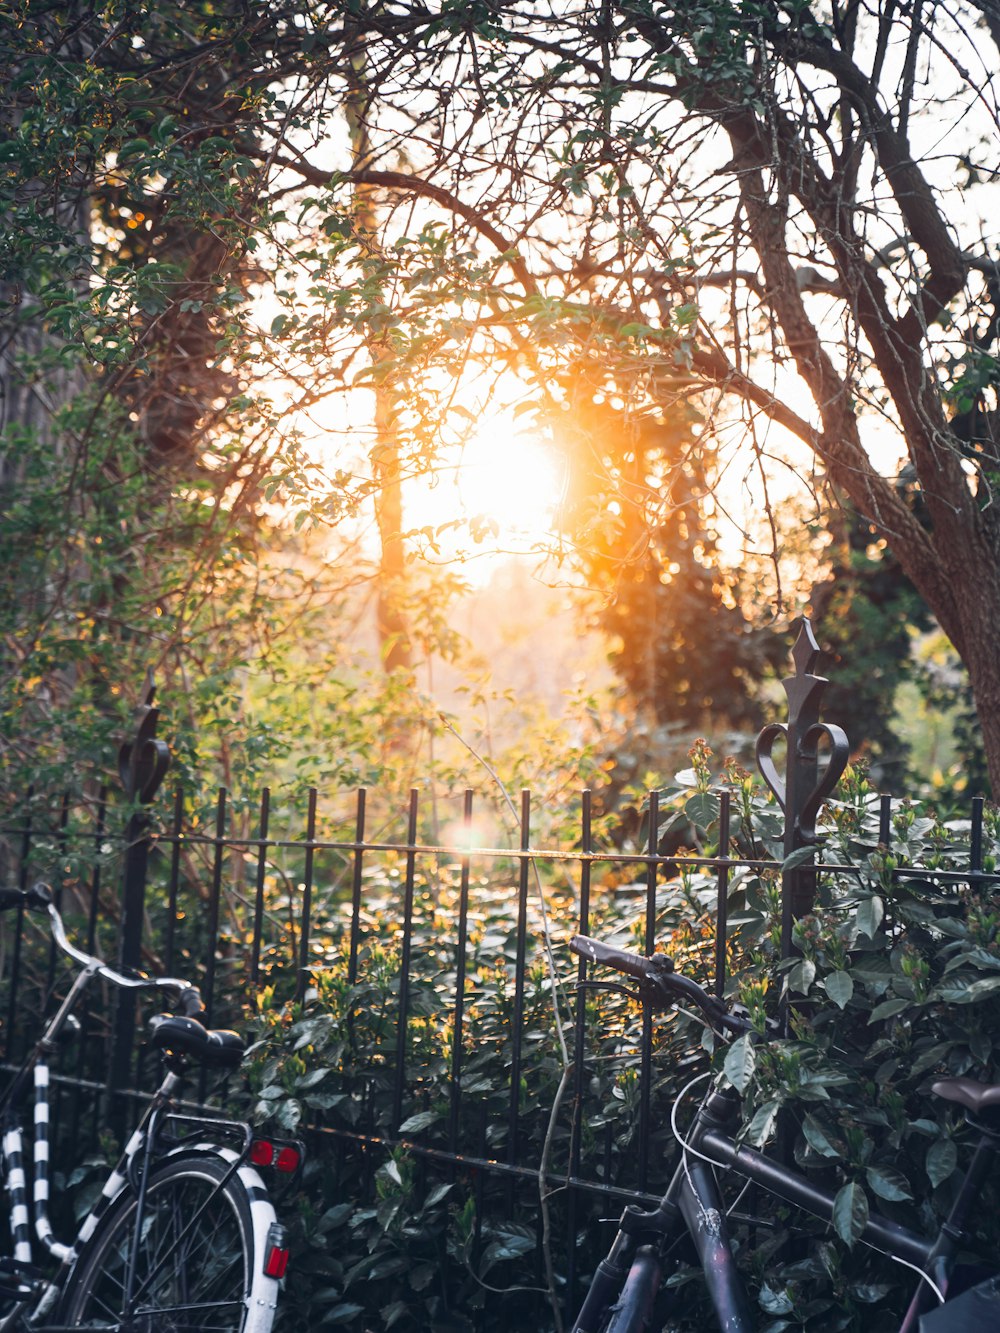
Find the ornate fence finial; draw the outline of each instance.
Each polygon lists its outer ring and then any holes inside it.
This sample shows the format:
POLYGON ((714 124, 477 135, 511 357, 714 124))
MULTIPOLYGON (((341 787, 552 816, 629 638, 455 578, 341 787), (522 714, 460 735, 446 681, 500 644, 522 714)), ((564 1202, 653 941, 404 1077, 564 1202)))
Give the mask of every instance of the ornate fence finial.
MULTIPOLYGON (((821 653, 809 620, 803 616, 791 654, 796 673, 782 681, 788 702, 787 724, 770 724, 760 732, 756 745, 757 767, 785 814, 784 849, 786 860, 794 851, 818 843, 815 823, 823 801, 832 793, 847 764, 851 748, 846 735, 840 727, 819 722, 820 702, 829 680, 813 673, 821 653), (781 736, 786 741, 785 776, 783 781, 772 758, 773 743, 781 736), (821 739, 829 743, 829 762, 820 774, 818 748, 821 739)), ((791 931, 794 920, 811 910, 815 876, 806 868, 795 868, 784 873, 782 946, 785 957, 791 953, 791 931)))
POLYGON ((151 803, 169 767, 170 753, 168 745, 155 737, 159 710, 154 706, 155 684, 152 669, 147 669, 137 706, 134 711, 135 731, 132 740, 121 745, 118 758, 119 776, 129 800, 143 804, 151 803))

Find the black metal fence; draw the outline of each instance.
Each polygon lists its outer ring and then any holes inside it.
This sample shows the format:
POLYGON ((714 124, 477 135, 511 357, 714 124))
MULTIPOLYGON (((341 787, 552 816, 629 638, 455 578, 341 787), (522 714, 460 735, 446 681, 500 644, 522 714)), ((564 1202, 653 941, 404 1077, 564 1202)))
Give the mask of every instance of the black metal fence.
MULTIPOLYGON (((421 795, 411 792, 400 838, 371 833, 367 792, 357 792, 347 828, 332 829, 311 790, 299 829, 279 825, 267 789, 251 811, 220 790, 211 820, 193 820, 182 791, 174 791, 164 811, 153 808, 168 765, 150 685, 138 709, 136 733, 121 755, 124 800, 105 791, 81 807, 65 799, 54 812, 28 800, 23 818, 2 831, 10 876, 24 885, 41 876, 56 885, 66 916, 86 949, 199 982, 215 1025, 235 1022, 266 986, 280 998, 302 1000, 328 976, 342 988, 345 1023, 360 1066, 346 1077, 356 1094, 350 1123, 304 1097, 304 1120, 342 1155, 356 1153, 369 1179, 381 1157, 403 1141, 416 1158, 472 1179, 479 1203, 497 1183, 513 1207, 516 1195, 558 1188, 570 1290, 581 1200, 647 1200, 664 1177, 657 1155, 669 1137, 657 1098, 657 1058, 673 1054, 671 1030, 627 1005, 591 1015, 587 993, 572 988, 587 972, 566 950, 566 935, 615 933, 652 953, 665 909, 711 920, 711 933, 687 942, 718 995, 725 991, 731 907, 748 875, 781 885, 781 948, 790 956, 794 923, 810 907, 820 871, 804 850, 819 845, 815 820, 848 763, 845 732, 818 718, 825 680, 814 673, 818 649, 805 623, 793 650, 786 721, 767 726, 757 740, 757 767, 776 800, 772 837, 751 848, 734 840, 734 792, 724 786, 711 791, 715 847, 711 855, 679 855, 664 843, 657 792, 647 797, 645 844, 628 851, 597 838, 590 792, 580 794, 575 835, 559 848, 534 845, 532 795, 522 792, 516 836, 508 847, 475 845, 477 804, 471 791, 458 798, 448 840, 425 839, 421 795), (549 1120, 528 1114, 556 1094, 565 1110, 549 1120), (593 1070, 603 1060, 619 1072, 595 1092, 593 1070), (357 1036, 368 992, 377 993, 364 1040, 357 1036), (598 1104, 610 1089, 619 1102, 614 1115, 598 1104), (554 939, 547 917, 557 906, 561 934, 554 939), (480 1067, 489 1055, 490 1083, 484 1088, 480 1067)), ((100 1135, 111 1101, 142 1096, 149 1070, 133 1007, 119 1003, 111 1023, 101 1011, 88 1014, 79 1047, 64 1059, 56 1085, 72 1135, 100 1135)), ((4 1056, 8 1069, 31 1035, 30 1021, 59 989, 58 961, 44 937, 23 920, 3 922, 4 1056)), ((997 880, 983 858, 983 802, 970 807, 969 864, 942 877, 957 884, 997 880)), ((879 807, 879 844, 890 845, 893 804, 886 796, 879 807)), ((201 1084, 197 1096, 212 1105, 227 1091, 201 1084)))

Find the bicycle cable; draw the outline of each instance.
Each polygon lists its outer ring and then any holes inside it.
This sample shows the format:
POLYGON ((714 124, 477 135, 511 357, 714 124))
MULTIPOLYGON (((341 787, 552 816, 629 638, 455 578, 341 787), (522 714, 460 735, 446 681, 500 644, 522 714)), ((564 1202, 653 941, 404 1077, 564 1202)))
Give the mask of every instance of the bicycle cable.
MULTIPOLYGON (((677 1116, 680 1103, 692 1087, 699 1082, 712 1077, 714 1071, 708 1071, 694 1077, 682 1089, 675 1100, 670 1115, 671 1129, 682 1151, 682 1163, 688 1182, 696 1201, 698 1197, 686 1165, 686 1154, 690 1153, 716 1169, 721 1165, 690 1145, 680 1133, 677 1123, 677 1116)), ((892 1261, 911 1269, 929 1286, 940 1304, 945 1304, 945 1295, 932 1278, 919 1266, 868 1241, 862 1240, 863 1244, 892 1261)), ((727 1216, 732 1212, 749 1188, 752 1181, 748 1178, 734 1201, 727 1209, 727 1216)))

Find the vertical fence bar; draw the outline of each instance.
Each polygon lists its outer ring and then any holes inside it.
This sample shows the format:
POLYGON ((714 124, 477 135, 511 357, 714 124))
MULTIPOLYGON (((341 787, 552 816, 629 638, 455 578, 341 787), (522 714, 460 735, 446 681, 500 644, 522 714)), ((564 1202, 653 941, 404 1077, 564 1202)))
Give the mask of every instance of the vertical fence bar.
MULTIPOLYGON (((12 1052, 12 1041, 15 1028, 15 1018, 20 986, 20 974, 24 919, 24 905, 19 903, 15 915, 14 938, 11 966, 11 978, 8 999, 7 1029, 5 1044, 5 1058, 10 1059, 12 1052)), ((18 868, 18 884, 22 892, 27 888, 28 862, 32 833, 32 806, 34 791, 33 786, 28 788, 25 803, 25 816, 21 834, 18 868)))
MULTIPOLYGON (((880 796, 879 809, 879 831, 878 838, 879 844, 889 850, 891 845, 892 830, 891 823, 892 797, 887 793, 880 796)), ((888 897, 884 897, 884 929, 887 937, 893 937, 895 928, 892 907, 892 900, 888 897)))
MULTIPOLYGON (((451 1153, 458 1153, 464 1025, 464 1011, 468 925, 470 866, 470 857, 467 852, 461 859, 458 934, 456 945, 456 972, 451 1075, 449 1140, 451 1153)), ((464 792, 463 817, 463 847, 471 845, 473 794, 471 788, 464 792)))
POLYGON ((972 798, 971 807, 970 856, 970 867, 976 875, 982 873, 983 859, 983 825, 984 797, 979 795, 972 798))
POLYGON ((173 975, 174 971, 176 932, 178 918, 181 846, 183 835, 183 792, 181 786, 176 786, 174 793, 174 800, 171 827, 171 850, 168 887, 165 956, 165 968, 167 975, 173 975))
MULTIPOLYGON (((61 797, 59 819, 55 838, 57 850, 57 858, 61 862, 65 859, 67 841, 67 832, 70 804, 70 794, 66 790, 61 797)), ((60 951, 53 938, 50 944, 46 989, 51 993, 54 985, 60 951)), ((61 863, 58 867, 59 874, 53 876, 56 882, 53 886, 54 899, 57 909, 62 910, 63 896, 63 886, 62 881, 65 869, 61 863)))
MULTIPOLYGON (((585 1076, 585 1042, 586 1004, 585 991, 581 985, 577 990, 573 1064, 573 1122, 569 1172, 571 1179, 577 1178, 580 1172, 582 1147, 581 1143, 585 1076)), ((580 845, 585 859, 581 862, 579 914, 578 918, 579 934, 589 936, 590 918, 591 863, 588 859, 592 851, 592 792, 588 789, 582 791, 580 845)), ((575 1242, 578 1192, 571 1184, 567 1201, 567 1272, 566 1289, 570 1306, 575 1303, 576 1271, 576 1246, 575 1242)), ((582 984, 587 978, 587 962, 581 956, 577 966, 577 981, 582 984)))
MULTIPOLYGON (((94 836, 94 861, 90 879, 90 896, 87 926, 87 952, 93 955, 96 951, 97 920, 100 903, 101 881, 101 858, 103 854, 104 834, 107 805, 107 788, 103 786, 99 789, 94 836)), ((81 1080, 86 1076, 87 1066, 88 1041, 91 1025, 89 1008, 84 1006, 80 1014, 81 1027, 77 1044, 77 1057, 76 1062, 77 1078, 81 1080)), ((80 1100, 79 1096, 74 1111, 72 1134, 74 1140, 78 1139, 81 1119, 80 1100)))
MULTIPOLYGON (((511 1042, 511 1072, 508 1117, 508 1134, 507 1157, 510 1164, 516 1164, 517 1154, 522 1052, 527 924, 527 906, 530 864, 528 855, 519 857, 519 878, 514 990, 511 1042)), ((531 792, 525 788, 521 790, 520 851, 526 854, 530 846, 531 792)))
POLYGON ((299 959, 298 977, 296 988, 296 998, 301 1000, 304 996, 309 974, 311 937, 311 921, 317 800, 317 789, 311 786, 308 791, 305 855, 302 889, 303 895, 300 924, 299 959))
POLYGON ((264 915, 270 804, 270 788, 264 787, 261 793, 258 828, 258 848, 252 933, 252 947, 250 971, 250 983, 255 996, 259 986, 259 977, 264 915))
POLYGON ((970 888, 977 888, 983 871, 983 831, 984 797, 980 795, 973 797, 971 805, 970 854, 970 888))
POLYGON ((363 846, 365 839, 367 790, 361 788, 357 793, 355 837, 355 845, 353 855, 352 901, 351 912, 350 940, 348 964, 348 981, 352 986, 357 980, 358 955, 360 942, 360 921, 362 892, 363 846))
MULTIPOLYGON (((640 1062, 639 1157, 639 1190, 646 1190, 648 1177, 652 1070, 652 1010, 648 1004, 643 1004, 640 1062)), ((655 948, 656 894, 658 872, 659 819, 658 791, 649 791, 649 820, 644 941, 645 954, 651 955, 655 948)))
POLYGON ((206 1009, 206 1023, 211 1023, 214 1000, 216 966, 222 885, 222 877, 228 791, 220 787, 217 797, 215 831, 213 842, 213 868, 209 904, 208 943, 203 997, 206 1009))
MULTIPOLYGON (((94 954, 96 950, 97 918, 100 905, 100 897, 102 876, 101 858, 103 854, 104 835, 107 809, 107 787, 102 785, 98 792, 97 813, 94 835, 94 860, 90 882, 90 897, 87 927, 87 953, 94 954)), ((81 1039, 81 1053, 85 1044, 81 1039)))
POLYGON ((402 1112, 407 1042, 415 873, 416 844, 418 821, 418 789, 411 789, 409 804, 401 958, 394 1085, 393 1117, 392 1132, 396 1133, 403 1119, 402 1112))
POLYGON ((731 790, 723 788, 720 793, 719 832, 717 855, 717 912, 715 954, 715 994, 721 998, 724 994, 727 963, 728 905, 731 862, 729 858, 731 830, 731 790))
MULTIPOLYGON (((67 845, 67 833, 70 805, 70 791, 64 791, 60 804, 60 813, 55 837, 58 865, 58 874, 52 876, 55 881, 52 886, 55 904, 58 910, 63 911, 63 878, 68 868, 65 864, 67 845)), ((46 989, 48 994, 53 994, 58 967, 59 950, 53 937, 50 944, 46 989)), ((62 1087, 57 1084, 50 1113, 57 1121, 65 1104, 62 1087)), ((73 1098, 74 1108, 79 1105, 80 1091, 76 1089, 73 1098)))
MULTIPOLYGON (((574 1176, 580 1171, 581 1145, 585 1050, 586 993, 582 986, 578 990, 576 1000, 576 1024, 574 1038, 574 1122, 570 1172, 574 1176)), ((590 929, 590 907, 591 865, 589 859, 584 859, 581 865, 581 879, 579 913, 579 933, 588 937, 590 929)), ((581 848, 586 858, 592 852, 592 795, 589 789, 582 792, 581 827, 581 848)), ((577 967, 577 983, 586 982, 588 969, 586 959, 579 957, 577 967)))
MULTIPOLYGON (((131 740, 121 746, 119 753, 119 772, 125 793, 132 807, 126 828, 118 957, 119 968, 126 971, 140 968, 150 836, 150 822, 148 810, 169 767, 170 753, 167 744, 155 736, 159 711, 154 705, 155 687, 151 670, 147 672, 134 715, 135 730, 131 740)), ((109 1093, 125 1090, 128 1082, 136 1028, 136 997, 132 991, 119 990, 117 994, 108 1087, 109 1093)), ((112 1110, 113 1129, 121 1137, 125 1128, 124 1107, 112 1110)))
POLYGON ((888 848, 890 847, 892 831, 891 826, 892 798, 890 794, 886 793, 880 797, 879 810, 879 832, 878 837, 879 843, 888 848))

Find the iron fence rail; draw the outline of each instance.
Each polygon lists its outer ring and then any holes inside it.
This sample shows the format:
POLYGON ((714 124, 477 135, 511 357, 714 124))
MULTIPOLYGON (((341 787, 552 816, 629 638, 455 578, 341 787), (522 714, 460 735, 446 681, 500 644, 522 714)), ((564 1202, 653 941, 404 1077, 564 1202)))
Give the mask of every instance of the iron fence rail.
MULTIPOLYGON (((193 828, 185 821, 183 792, 174 790, 169 820, 149 830, 143 950, 146 962, 170 974, 193 968, 213 1022, 229 1021, 266 981, 293 975, 293 994, 301 999, 316 969, 330 959, 325 941, 336 938, 336 956, 345 958, 348 985, 358 984, 365 931, 365 874, 390 860, 399 866, 396 894, 399 971, 392 1060, 392 1116, 387 1135, 366 1135, 366 1141, 392 1143, 403 1120, 408 1086, 407 1058, 418 892, 448 868, 458 886, 450 942, 456 966, 452 1004, 448 1152, 461 1156, 458 1138, 463 1092, 470 914, 477 910, 473 871, 502 868, 511 877, 513 941, 509 1079, 503 1171, 518 1169, 526 984, 529 964, 545 941, 532 938, 532 867, 571 866, 576 873, 574 929, 585 936, 594 929, 593 888, 595 869, 637 872, 630 886, 647 953, 656 946, 657 895, 679 859, 658 849, 658 795, 649 793, 648 847, 633 852, 595 845, 591 793, 581 793, 579 829, 570 847, 532 846, 530 793, 523 792, 515 846, 500 847, 420 840, 420 792, 409 795, 404 840, 365 838, 368 791, 356 793, 351 838, 318 837, 318 793, 308 791, 303 834, 298 837, 271 832, 271 792, 261 793, 257 828, 252 834, 234 835, 227 827, 229 792, 217 792, 212 830, 193 828), (275 915, 272 867, 280 853, 291 859, 277 931, 268 932, 275 915), (195 885, 182 857, 197 848, 206 880, 195 885), (338 890, 329 893, 330 877, 318 869, 324 857, 339 861, 338 890), (184 927, 195 909, 203 915, 195 931, 184 927), (231 875, 231 858, 243 861, 239 876, 231 875)), ((127 859, 129 840, 109 837, 107 795, 87 809, 93 828, 86 830, 65 799, 48 822, 38 815, 1 831, 17 852, 17 882, 26 885, 35 875, 48 878, 76 900, 88 950, 96 948, 98 938, 115 939, 120 923, 120 906, 103 891, 114 858, 127 859), (87 881, 59 874, 58 858, 72 863, 100 847, 87 881)), ((719 996, 725 990, 730 888, 737 872, 781 876, 783 863, 774 858, 685 854, 682 866, 714 878, 711 986, 719 996)), ((7 932, 5 1060, 12 1060, 23 1025, 18 1018, 26 982, 23 917, 19 913, 7 932)), ((644 1013, 639 1055, 638 1189, 645 1192, 649 1177, 648 1153, 653 1047, 653 1014, 644 1013)), ((983 867, 983 798, 974 798, 969 809, 969 862, 960 869, 934 870, 938 885, 996 883, 1000 875, 983 867)), ((98 1060, 108 1092, 136 1090, 136 1059, 141 1052, 133 1022, 125 1058, 98 1060)), ((586 1001, 582 990, 571 1008, 575 1024, 570 1039, 578 1116, 586 1073, 586 1001)), ((54 990, 56 959, 50 951, 39 977, 37 960, 31 973, 31 997, 54 990)), ((717 791, 720 847, 728 847, 732 792, 717 791)), ((863 866, 831 859, 811 868, 817 874, 861 875, 863 866)), ((885 795, 879 805, 880 842, 889 843, 893 802, 885 795)), ((470 790, 461 797, 461 826, 472 832, 476 800, 470 790)), ((574 1134, 569 1177, 583 1180, 581 1136, 574 1134)), ((895 867, 894 879, 928 878, 926 867, 895 867)), ((75 1075, 91 1088, 101 1080, 87 1079, 83 1052, 75 1075)), ((580 959, 573 968, 577 982, 587 979, 587 964, 580 959)))

